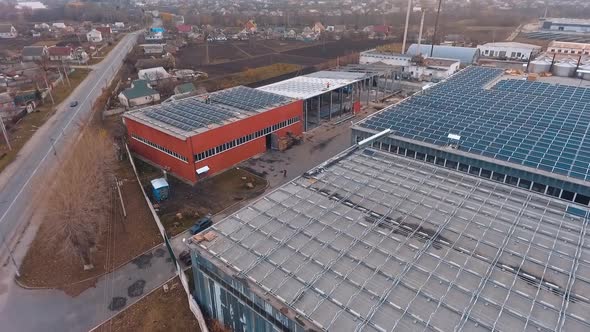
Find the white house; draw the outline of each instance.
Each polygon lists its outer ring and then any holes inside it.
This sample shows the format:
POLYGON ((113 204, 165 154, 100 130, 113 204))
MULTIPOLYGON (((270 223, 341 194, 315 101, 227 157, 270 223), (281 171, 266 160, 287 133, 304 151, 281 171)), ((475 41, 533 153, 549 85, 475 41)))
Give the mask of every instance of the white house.
POLYGON ((38 23, 40 24, 35 24, 34 27, 36 30, 48 30, 52 27, 46 23, 38 23))
POLYGON ((403 71, 409 72, 409 75, 414 79, 421 81, 441 81, 451 76, 459 70, 461 65, 459 60, 438 58, 426 58, 414 62, 403 71))
POLYGON ((65 29, 66 27, 65 23, 61 22, 54 22, 56 23, 52 23, 52 27, 60 29, 65 29))
POLYGON ((148 41, 159 41, 163 40, 163 36, 162 32, 151 32, 145 34, 145 40, 148 41))
POLYGON ((533 58, 542 51, 542 47, 537 45, 514 42, 497 42, 493 43, 488 43, 476 46, 480 51, 481 56, 491 58, 518 60, 528 61, 532 57, 533 58))
POLYGON ((102 33, 99 31, 95 29, 93 29, 87 33, 86 36, 88 41, 94 43, 98 43, 102 41, 102 33))
POLYGON ((3 39, 7 39, 16 38, 18 34, 17 31, 12 24, 0 24, 0 38, 3 39))
POLYGON ((57 46, 53 46, 49 48, 48 47, 48 51, 49 59, 52 61, 72 61, 74 58, 73 50, 72 48, 67 46, 63 47, 57 46))
POLYGON ((132 83, 131 87, 122 91, 118 96, 120 102, 127 108, 149 104, 156 102, 160 100, 160 95, 157 91, 152 89, 147 81, 143 80, 137 80, 132 83))
POLYGON ((125 28, 125 24, 122 22, 115 22, 114 25, 114 27, 118 29, 122 29, 125 28))
POLYGON ((172 76, 162 67, 154 67, 156 68, 151 68, 139 70, 138 75, 139 79, 141 80, 145 80, 151 82, 155 82, 159 80, 170 78, 172 76))

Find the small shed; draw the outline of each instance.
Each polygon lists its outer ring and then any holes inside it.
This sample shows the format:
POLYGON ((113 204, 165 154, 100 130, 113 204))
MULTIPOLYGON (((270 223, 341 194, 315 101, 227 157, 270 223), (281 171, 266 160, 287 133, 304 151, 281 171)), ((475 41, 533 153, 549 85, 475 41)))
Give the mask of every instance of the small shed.
POLYGON ((154 199, 159 202, 167 199, 169 195, 169 185, 166 179, 162 178, 156 178, 158 179, 151 180, 152 190, 154 199))

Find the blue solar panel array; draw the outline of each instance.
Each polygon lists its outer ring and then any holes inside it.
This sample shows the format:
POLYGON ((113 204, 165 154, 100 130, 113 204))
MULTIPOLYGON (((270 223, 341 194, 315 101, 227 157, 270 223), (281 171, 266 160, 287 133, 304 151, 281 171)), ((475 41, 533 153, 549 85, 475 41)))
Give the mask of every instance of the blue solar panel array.
POLYGON ((213 93, 209 95, 211 103, 206 103, 202 97, 193 97, 179 100, 174 102, 166 103, 145 109, 144 114, 149 117, 185 131, 190 131, 206 127, 213 124, 221 124, 225 121, 239 116, 245 113, 250 113, 255 114, 255 112, 265 110, 273 106, 279 106, 291 102, 290 98, 262 91, 256 89, 240 86, 237 87, 213 93))
POLYGON ((272 93, 242 86, 224 90, 211 94, 210 98, 213 102, 227 105, 252 112, 255 112, 278 106, 283 105, 292 101, 290 98, 272 93))
POLYGON ((536 32, 524 33, 524 37, 528 39, 533 39, 555 41, 575 42, 584 43, 590 43, 590 36, 572 33, 554 32, 542 31, 536 32))
POLYGON ((503 91, 516 92, 531 95, 544 96, 554 98, 566 99, 574 101, 590 102, 590 89, 560 85, 553 85, 548 83, 538 82, 533 82, 522 80, 504 80, 497 83, 494 87, 494 89, 503 91))
POLYGON ((461 150, 585 180, 589 180, 590 150, 590 103, 566 96, 587 96, 589 92, 585 89, 561 86, 552 88, 544 88, 549 92, 547 96, 536 95, 538 90, 536 82, 522 81, 508 82, 495 89, 481 89, 504 72, 500 69, 477 67, 471 67, 440 84, 395 106, 390 107, 360 123, 362 127, 376 130, 393 129, 396 135, 437 145, 448 145, 448 133, 461 135, 461 150), (515 83, 513 92, 510 85, 515 83))
POLYGON ((212 124, 219 124, 231 118, 236 117, 237 112, 215 105, 207 104, 195 98, 188 98, 177 101, 163 104, 146 109, 143 113, 149 117, 185 131, 191 131, 197 129, 206 127, 212 124))

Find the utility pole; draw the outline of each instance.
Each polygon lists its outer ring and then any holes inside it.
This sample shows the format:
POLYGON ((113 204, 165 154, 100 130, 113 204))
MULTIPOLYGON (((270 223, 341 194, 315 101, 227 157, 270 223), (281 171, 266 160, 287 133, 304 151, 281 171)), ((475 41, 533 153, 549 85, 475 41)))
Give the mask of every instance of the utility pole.
POLYGON ((412 0, 408 0, 406 16, 406 21, 405 25, 403 41, 402 46, 402 54, 405 54, 406 50, 406 46, 408 30, 410 15, 411 10, 412 0))
POLYGON ((125 206, 122 195, 120 187, 120 184, 118 180, 115 175, 115 184, 117 188, 119 197, 120 198, 120 202, 122 207, 122 210, 124 218, 126 218, 127 215, 125 206))
POLYGON ((436 41, 438 29, 439 18, 441 9, 442 1, 443 0, 439 0, 438 5, 438 7, 435 21, 435 25, 432 43, 431 46, 430 57, 434 56, 433 55, 434 47, 436 41))
POLYGON ((69 79, 69 75, 68 75, 66 67, 64 62, 62 62, 62 66, 67 82, 69 87, 71 88, 71 83, 69 79))
POLYGON ((1 116, 0 117, 0 123, 1 129, 5 139, 6 143, 7 146, 10 151, 12 150, 9 140, 9 139, 5 125, 3 120, 1 116))
POLYGON ((43 77, 46 84, 46 87, 51 99, 52 103, 53 106, 55 103, 52 93, 52 90, 48 83, 46 73, 44 73, 43 77))
POLYGON ((425 15, 425 10, 426 9, 422 8, 421 19, 420 23, 420 27, 418 39, 418 53, 419 55, 422 53, 421 50, 421 45, 423 30, 425 15))

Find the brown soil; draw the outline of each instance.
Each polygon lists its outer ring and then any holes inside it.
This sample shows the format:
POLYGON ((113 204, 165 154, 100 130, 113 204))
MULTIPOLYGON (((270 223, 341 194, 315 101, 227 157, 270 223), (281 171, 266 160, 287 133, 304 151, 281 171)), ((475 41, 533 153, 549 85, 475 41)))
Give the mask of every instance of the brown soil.
POLYGON ((168 292, 164 292, 163 288, 160 288, 139 301, 110 320, 101 325, 96 331, 98 332, 115 331, 141 331, 145 332, 166 331, 200 331, 197 320, 189 309, 186 295, 178 279, 174 279, 173 281, 168 283, 169 287, 168 292))
POLYGON ((209 50, 210 64, 204 64, 204 44, 194 44, 181 49, 177 56, 177 67, 182 68, 191 68, 205 72, 212 78, 243 71, 249 69, 267 66, 277 63, 284 63, 305 66, 313 66, 337 57, 372 48, 376 46, 389 43, 388 41, 372 40, 351 40, 321 43, 307 43, 296 41, 284 41, 267 40, 263 41, 256 41, 251 43, 247 41, 237 42, 210 43, 209 50))
POLYGON ((97 277, 122 265, 138 255, 162 242, 161 237, 142 194, 128 161, 122 161, 117 172, 118 179, 123 182, 121 190, 127 213, 127 218, 123 218, 119 199, 114 189, 112 203, 114 208, 113 217, 110 224, 113 228, 102 230, 96 252, 93 257, 94 269, 90 271, 83 271, 81 260, 73 259, 57 253, 57 245, 44 241, 52 231, 52 225, 48 222, 42 222, 21 267, 21 276, 18 282, 29 287, 42 287, 62 289, 71 296, 75 296, 95 284, 97 277))
MULTIPOLYGON (((266 190, 267 184, 266 180, 243 169, 234 168, 199 182, 194 187, 172 177, 168 177, 170 188, 170 198, 157 205, 160 218, 169 235, 173 236, 182 232, 194 224, 199 218, 208 214, 215 214, 239 202, 249 200, 258 196, 266 190), (181 213, 183 218, 177 219, 177 213, 181 213), (247 183, 251 183, 253 187, 248 189, 247 183)), ((149 180, 161 176, 152 168, 143 162, 136 160, 145 190, 149 192, 149 180)))

